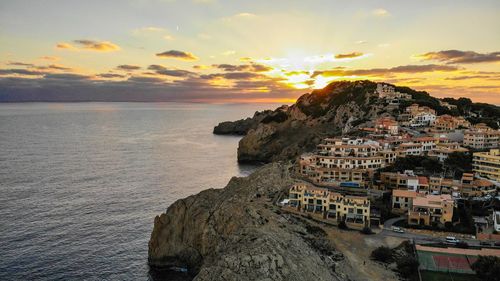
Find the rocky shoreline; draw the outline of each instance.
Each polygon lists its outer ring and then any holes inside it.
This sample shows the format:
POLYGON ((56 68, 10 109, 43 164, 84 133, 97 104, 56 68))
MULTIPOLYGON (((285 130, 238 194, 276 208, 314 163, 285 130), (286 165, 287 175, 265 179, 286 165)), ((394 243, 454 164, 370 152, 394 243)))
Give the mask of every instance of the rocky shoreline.
POLYGON ((321 231, 316 230, 303 220, 295 219, 283 214, 274 203, 282 197, 288 188, 294 181, 290 175, 290 165, 281 163, 273 163, 263 166, 247 178, 233 178, 224 189, 209 189, 187 198, 178 200, 168 208, 167 212, 156 217, 154 227, 149 244, 149 265, 156 267, 186 267, 195 280, 309 280, 313 278, 317 280, 345 280, 345 273, 341 272, 339 265, 345 262, 342 254, 334 249, 322 235, 321 231))

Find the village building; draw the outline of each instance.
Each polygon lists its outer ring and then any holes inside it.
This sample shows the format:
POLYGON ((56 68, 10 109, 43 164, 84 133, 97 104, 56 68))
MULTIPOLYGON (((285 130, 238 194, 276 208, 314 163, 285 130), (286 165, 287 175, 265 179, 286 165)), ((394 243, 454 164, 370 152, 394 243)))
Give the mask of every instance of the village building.
POLYGON ((375 133, 384 133, 393 135, 397 135, 399 131, 399 127, 398 123, 394 118, 390 117, 382 117, 375 120, 375 133))
POLYGON ((289 206, 299 211, 315 214, 324 219, 329 220, 337 224, 341 222, 345 222, 350 227, 361 229, 364 227, 370 227, 370 201, 367 197, 344 195, 330 190, 326 188, 315 187, 308 184, 294 184, 289 190, 289 206))
POLYGON ((446 195, 432 195, 418 196, 413 198, 412 205, 408 212, 408 224, 412 225, 431 226, 443 226, 447 223, 451 223, 453 216, 454 201, 450 195, 446 195))
POLYGON ((470 123, 461 116, 454 116, 448 115, 444 114, 446 115, 441 115, 437 117, 433 125, 434 129, 438 131, 453 131, 457 129, 470 127, 470 123))
POLYGON ((463 145, 469 147, 480 150, 483 149, 489 149, 496 148, 500 147, 500 131, 494 130, 482 123, 480 123, 469 129, 465 131, 464 136, 463 145))
POLYGON ((391 204, 391 211, 395 214, 399 214, 399 215, 407 213, 413 206, 413 199, 419 196, 424 196, 426 195, 410 190, 400 190, 396 189, 392 191, 391 204))
POLYGON ((394 189, 406 190, 417 191, 419 183, 418 176, 414 175, 413 171, 405 171, 405 173, 385 172, 380 173, 380 181, 383 188, 387 190, 396 190, 394 189))
POLYGON ((500 184, 500 149, 492 149, 488 152, 479 152, 473 153, 473 170, 476 176, 483 177, 496 182, 500 184))
POLYGON ((437 158, 440 162, 444 162, 448 157, 451 153, 459 152, 460 153, 464 153, 469 151, 467 148, 461 147, 459 143, 455 142, 446 142, 442 143, 438 143, 435 148, 433 148, 430 152, 429 150, 428 156, 437 158))
POLYGON ((326 138, 323 143, 318 145, 315 153, 302 155, 299 161, 300 174, 313 183, 321 186, 334 187, 343 192, 348 192, 351 194, 366 194, 366 188, 371 182, 374 171, 387 165, 395 160, 395 154, 388 151, 383 151, 378 142, 361 139, 351 139, 347 138, 339 139, 334 139, 326 138))
POLYGON ((375 92, 381 100, 382 99, 383 99, 391 105, 399 105, 400 101, 411 100, 412 96, 408 94, 404 93, 397 92, 393 86, 387 84, 381 83, 377 83, 377 87, 375 92))

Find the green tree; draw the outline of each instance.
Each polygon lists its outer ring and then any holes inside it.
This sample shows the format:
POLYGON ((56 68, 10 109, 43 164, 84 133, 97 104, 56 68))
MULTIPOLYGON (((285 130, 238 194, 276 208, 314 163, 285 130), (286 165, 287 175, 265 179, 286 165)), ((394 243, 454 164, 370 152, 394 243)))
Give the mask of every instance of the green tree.
POLYGON ((486 281, 496 281, 500 280, 500 257, 492 256, 479 256, 479 258, 473 263, 471 267, 476 273, 481 280, 486 281))
POLYGON ((371 256, 372 259, 377 261, 385 263, 389 263, 393 261, 393 253, 391 249, 387 247, 383 246, 381 246, 372 251, 371 256))
POLYGON ((406 256, 397 260, 397 268, 399 273, 405 278, 410 278, 411 276, 415 276, 418 272, 419 263, 417 259, 411 256, 406 256))
POLYGON ((455 178, 461 178, 461 177, 464 172, 468 172, 472 171, 473 167, 472 166, 472 156, 470 153, 456 152, 452 152, 445 161, 444 164, 446 170, 451 172, 455 178))

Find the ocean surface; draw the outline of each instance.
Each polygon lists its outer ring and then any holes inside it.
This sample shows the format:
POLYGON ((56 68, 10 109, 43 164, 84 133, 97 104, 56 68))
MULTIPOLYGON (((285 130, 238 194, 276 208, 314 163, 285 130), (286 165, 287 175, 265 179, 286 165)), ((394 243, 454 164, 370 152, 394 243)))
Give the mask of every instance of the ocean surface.
POLYGON ((24 104, 0 104, 0 280, 143 280, 170 279, 150 272, 147 262, 147 249, 154 218, 176 200, 197 193, 203 189, 224 187, 231 177, 248 175, 256 167, 237 165, 236 153, 239 137, 212 135, 212 129, 218 122, 252 116, 256 110, 273 108, 277 105, 225 105, 154 103, 28 103, 24 104))

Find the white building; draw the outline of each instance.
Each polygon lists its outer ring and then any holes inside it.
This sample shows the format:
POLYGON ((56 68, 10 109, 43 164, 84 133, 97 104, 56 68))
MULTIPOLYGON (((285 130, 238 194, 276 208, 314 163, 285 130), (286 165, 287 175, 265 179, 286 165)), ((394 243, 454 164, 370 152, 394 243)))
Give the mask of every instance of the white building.
POLYGON ((436 119, 436 115, 430 112, 420 112, 410 119, 409 124, 412 127, 426 127, 430 126, 434 123, 436 119))

